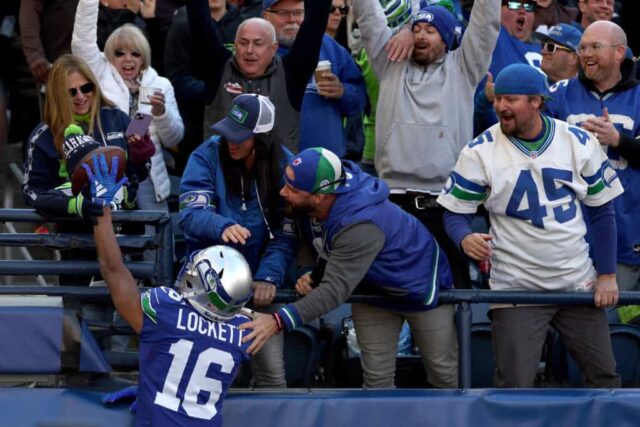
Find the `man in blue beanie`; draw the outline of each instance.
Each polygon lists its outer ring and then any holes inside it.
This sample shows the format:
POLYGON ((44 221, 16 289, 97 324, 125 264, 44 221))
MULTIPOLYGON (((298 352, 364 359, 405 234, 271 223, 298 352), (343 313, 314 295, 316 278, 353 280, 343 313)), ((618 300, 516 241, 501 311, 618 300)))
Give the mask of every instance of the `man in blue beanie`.
POLYGON ((491 260, 490 285, 492 290, 561 291, 593 292, 594 306, 540 305, 534 306, 492 305, 492 337, 496 358, 494 386, 526 388, 533 386, 548 326, 555 328, 582 370, 587 387, 620 387, 620 378, 615 369, 607 317, 604 307, 614 306, 619 298, 616 277, 616 225, 612 201, 623 192, 621 183, 594 134, 541 114, 546 97, 546 77, 527 64, 513 64, 503 69, 496 78, 494 108, 499 121, 467 145, 462 151, 453 172, 437 201, 449 211, 445 215, 445 226, 451 238, 470 257, 479 261, 491 260), (473 232, 470 227, 472 215, 482 203, 490 214, 491 228, 488 234, 473 232), (595 238, 594 261, 589 256, 589 246, 585 239, 587 221, 595 238))
POLYGON ((488 70, 490 58, 499 33, 501 0, 475 0, 468 27, 457 49, 453 49, 457 20, 444 6, 426 6, 414 15, 409 36, 413 41, 413 55, 408 61, 396 62, 389 59, 385 47, 394 33, 387 26, 383 9, 378 0, 352 0, 353 10, 360 29, 362 43, 369 55, 371 65, 380 81, 379 101, 376 113, 376 141, 375 166, 379 176, 386 181, 391 189, 390 199, 422 222, 437 239, 450 261, 456 287, 470 287, 468 262, 446 235, 442 223, 443 210, 435 201, 455 163, 458 154, 466 142, 472 139, 473 96, 476 86, 488 70))

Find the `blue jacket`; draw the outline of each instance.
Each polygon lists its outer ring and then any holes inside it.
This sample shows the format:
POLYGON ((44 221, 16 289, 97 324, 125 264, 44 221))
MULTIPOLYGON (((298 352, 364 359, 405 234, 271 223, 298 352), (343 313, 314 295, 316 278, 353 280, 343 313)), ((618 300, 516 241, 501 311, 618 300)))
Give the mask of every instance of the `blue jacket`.
POLYGON ((413 216, 407 213, 389 200, 389 188, 383 180, 368 175, 352 162, 344 161, 347 178, 346 184, 339 187, 336 192, 337 196, 324 225, 326 234, 325 243, 329 245, 336 233, 351 225, 364 222, 372 222, 382 230, 385 236, 385 243, 363 280, 363 284, 369 284, 381 289, 387 295, 402 295, 402 300, 420 303, 429 308, 436 306, 438 301, 438 290, 451 288, 453 280, 446 256, 428 230, 413 216))
MULTIPOLYGON (((23 187, 24 197, 27 205, 37 207, 45 213, 52 216, 68 216, 68 202, 71 197, 69 176, 66 167, 66 163, 61 157, 55 146, 52 132, 46 124, 42 123, 37 126, 29 137, 24 165, 25 183, 23 187)), ((97 142, 105 145, 122 147, 128 153, 128 148, 125 133, 130 120, 124 112, 114 107, 101 107, 100 118, 103 132, 94 129, 92 135, 97 142)), ((128 176, 132 171, 132 166, 128 164, 127 169, 128 176)), ((140 180, 145 178, 139 176, 140 180)))
POLYGON ((606 147, 607 154, 623 185, 625 192, 614 200, 618 237, 618 262, 631 265, 640 265, 640 112, 640 84, 634 78, 634 66, 628 58, 622 65, 622 79, 615 87, 603 93, 599 93, 582 74, 577 78, 561 81, 549 88, 550 99, 545 103, 549 115, 577 126, 590 117, 602 117, 604 108, 608 108, 609 117, 621 136, 620 145, 617 149, 606 147))
MULTIPOLYGON (((344 95, 339 99, 328 99, 318 95, 316 83, 313 76, 307 84, 301 110, 300 129, 300 151, 312 147, 322 147, 330 150, 340 157, 345 157, 347 145, 347 139, 343 124, 343 118, 355 116, 362 112, 366 103, 366 91, 361 71, 347 50, 330 37, 324 34, 320 52, 319 61, 328 59, 331 63, 331 72, 337 76, 344 86, 344 95)), ((285 56, 289 49, 281 47, 277 53, 281 56, 285 56)))
MULTIPOLYGON (((228 244, 222 242, 221 237, 224 230, 231 225, 239 224, 248 229, 252 235, 245 245, 232 245, 243 254, 250 266, 255 280, 270 282, 280 287, 285 279, 286 272, 293 261, 296 243, 295 235, 289 222, 282 217, 278 228, 269 227, 260 200, 257 196, 257 184, 254 178, 251 187, 251 192, 244 200, 228 193, 219 156, 220 136, 213 136, 199 146, 190 156, 180 186, 180 222, 184 230, 188 253, 216 244, 228 244)), ((291 153, 282 146, 282 176, 287 161, 291 159, 291 153)))

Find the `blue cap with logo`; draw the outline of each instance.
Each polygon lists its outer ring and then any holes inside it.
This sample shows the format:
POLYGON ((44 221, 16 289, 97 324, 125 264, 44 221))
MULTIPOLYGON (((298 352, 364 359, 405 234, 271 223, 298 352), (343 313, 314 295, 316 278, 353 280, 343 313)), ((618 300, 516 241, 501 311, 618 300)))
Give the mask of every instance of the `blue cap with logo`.
POLYGON ((435 27, 444 42, 446 46, 448 52, 451 48, 455 39, 455 34, 457 23, 456 19, 450 11, 442 6, 428 6, 421 9, 414 17, 412 26, 422 22, 427 23, 435 27))
POLYGON ((234 100, 226 118, 222 119, 210 127, 228 142, 237 144, 242 143, 256 134, 269 132, 273 129, 275 118, 275 108, 269 98, 261 95, 253 94, 240 94, 234 100))
POLYGON ((555 43, 570 49, 575 53, 576 52, 582 36, 582 31, 571 25, 563 23, 550 27, 547 34, 539 32, 534 33, 543 43, 549 40, 555 43))
POLYGON ((494 91, 495 95, 538 95, 547 97, 547 80, 546 76, 535 68, 527 64, 518 63, 509 65, 499 72, 495 80, 494 91))
POLYGON ((344 181, 343 174, 342 164, 338 156, 331 151, 324 148, 315 147, 306 149, 301 152, 290 161, 289 166, 293 170, 294 178, 290 179, 285 172, 285 181, 294 188, 310 193, 314 194, 318 193, 327 194, 333 193, 340 185, 344 181))

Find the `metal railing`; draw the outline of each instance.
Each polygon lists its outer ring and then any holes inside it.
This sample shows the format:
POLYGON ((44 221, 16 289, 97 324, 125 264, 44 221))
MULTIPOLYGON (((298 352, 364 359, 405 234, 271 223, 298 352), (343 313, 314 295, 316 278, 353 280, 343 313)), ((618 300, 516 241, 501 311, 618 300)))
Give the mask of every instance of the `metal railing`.
MULTIPOLYGON (((156 262, 144 261, 129 261, 125 263, 136 279, 152 279, 154 284, 161 286, 171 286, 173 282, 173 237, 171 221, 169 214, 161 211, 117 211, 113 213, 113 223, 135 223, 152 224, 157 228, 154 235, 117 236, 120 247, 139 250, 148 249, 156 250, 156 262)), ((0 275, 24 276, 29 275, 58 275, 62 274, 95 275, 99 274, 98 261, 16 260, 0 260, 0 275)), ((45 247, 53 249, 74 248, 95 248, 93 234, 57 234, 17 233, 0 233, 0 247, 45 247)), ((21 222, 81 222, 76 218, 55 218, 45 217, 29 209, 0 209, 0 222, 6 223, 21 222)))
MULTIPOLYGON (((593 294, 586 292, 536 292, 514 291, 468 290, 447 290, 440 292, 439 299, 442 304, 458 304, 457 317, 459 352, 459 384, 461 388, 470 388, 472 375, 471 368, 471 340, 472 312, 469 304, 478 303, 526 304, 593 305, 593 294)), ((109 290, 105 288, 69 287, 6 287, 0 287, 0 298, 4 295, 46 295, 79 299, 83 301, 110 301, 109 290)), ((392 298, 368 295, 351 295, 346 302, 353 303, 371 303, 388 301, 392 298)), ((640 304, 640 292, 620 292, 619 299, 619 305, 640 304)), ((289 303, 297 301, 300 297, 295 291, 288 291, 280 290, 276 296, 274 303, 289 303)))

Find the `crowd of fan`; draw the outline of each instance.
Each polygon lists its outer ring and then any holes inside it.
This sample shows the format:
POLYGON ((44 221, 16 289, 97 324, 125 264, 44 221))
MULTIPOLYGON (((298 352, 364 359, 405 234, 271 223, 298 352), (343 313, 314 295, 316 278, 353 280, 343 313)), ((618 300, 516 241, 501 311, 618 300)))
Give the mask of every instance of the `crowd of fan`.
MULTIPOLYGON (((543 331, 550 323, 561 331, 592 386, 620 386, 612 360, 603 308, 615 305, 619 290, 640 290, 640 141, 640 95, 634 57, 640 50, 637 30, 632 27, 638 2, 601 0, 231 0, 25 0, 3 2, 0 11, 0 48, 7 63, 0 79, 0 148, 10 140, 24 142, 25 201, 44 215, 89 218, 101 215, 102 206, 72 188, 70 177, 89 148, 75 143, 66 128, 75 123, 99 145, 120 147, 127 152, 127 183, 113 202, 118 209, 169 210, 170 174, 181 178, 179 207, 188 253, 221 243, 239 248, 253 273, 253 309, 272 314, 253 320, 252 366, 257 386, 284 387, 283 340, 275 331, 296 327, 337 307, 356 289, 397 297, 397 306, 353 305, 353 316, 362 356, 365 388, 393 387, 397 338, 406 319, 421 352, 431 385, 457 388, 457 348, 452 305, 437 305, 437 289, 472 287, 469 262, 494 260, 493 289, 571 290, 591 279, 597 308, 538 311, 495 307, 494 333, 507 338, 497 342, 496 386, 531 387, 543 331), (565 284, 567 259, 539 274, 530 258, 548 259, 542 236, 520 236, 534 245, 518 259, 504 252, 511 236, 508 224, 504 235, 473 233, 468 225, 476 207, 446 197, 467 194, 459 200, 486 200, 490 218, 496 206, 466 178, 477 173, 462 150, 491 141, 498 134, 485 131, 500 121, 504 134, 511 95, 544 96, 534 111, 589 131, 575 134, 584 145, 593 137, 602 147, 575 174, 615 172, 601 184, 612 194, 592 202, 584 195, 584 214, 602 248, 591 248, 595 266, 576 266, 593 274, 565 284), (272 304, 277 289, 292 285, 305 298, 286 306, 272 304), (152 118, 146 133, 131 133, 128 126, 139 112, 152 118), (524 64, 538 71, 522 70, 521 83, 505 72, 514 64, 524 64), (529 346, 523 345, 523 323, 529 324, 529 346), (525 271, 513 273, 505 263, 507 258, 525 271), (589 335, 597 352, 583 344, 589 335), (25 82, 24 58, 32 78, 25 82), (15 51, 19 39, 25 58, 15 51), (298 165, 314 164, 311 173, 298 165), (618 176, 622 184, 619 190, 612 183, 618 176), (618 254, 612 262, 603 252, 618 254), (534 86, 541 75, 543 86, 534 86)), ((533 190, 521 175, 523 192, 507 212, 544 229, 533 190)), ((546 176, 542 173, 548 203, 566 196, 556 186, 572 178, 546 176)), ((533 160, 547 147, 538 134, 523 142, 533 160)), ((96 254, 72 249, 63 252, 64 259, 92 259, 96 254)), ((558 207, 552 209, 559 224, 574 220, 558 207)), ((60 284, 87 283, 91 278, 64 276, 60 284)), ((589 181, 589 197, 601 190, 589 181)), ((547 119, 542 128, 553 131, 554 121, 547 119)))

